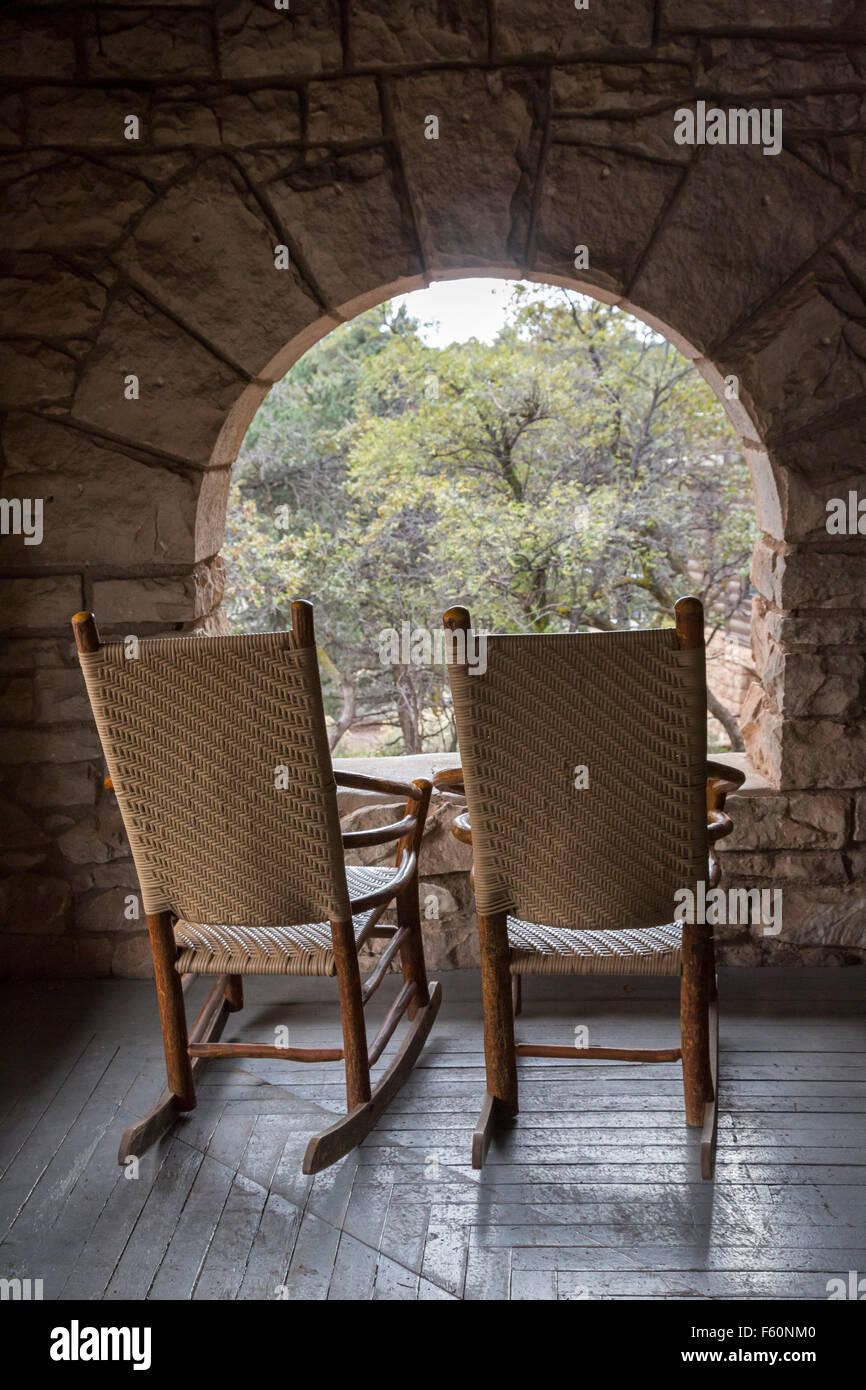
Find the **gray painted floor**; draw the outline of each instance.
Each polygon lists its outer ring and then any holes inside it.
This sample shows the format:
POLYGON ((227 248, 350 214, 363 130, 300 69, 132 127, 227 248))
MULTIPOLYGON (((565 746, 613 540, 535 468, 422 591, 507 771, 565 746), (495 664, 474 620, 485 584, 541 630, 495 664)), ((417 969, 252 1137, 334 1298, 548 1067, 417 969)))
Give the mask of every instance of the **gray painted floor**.
MULTIPOLYGON (((220 1061, 205 1070, 197 1107, 128 1179, 115 1163, 121 1129, 151 1105, 162 1086, 162 1058, 152 983, 115 981, 4 985, 0 1096, 0 1275, 44 1280, 44 1297, 54 1299, 717 1299, 722 1298, 827 1299, 827 1281, 866 1267, 866 970, 723 971, 719 1155, 714 1183, 700 1182, 697 1134, 684 1126, 679 1066, 521 1059, 521 1117, 491 1152, 481 1176, 469 1167, 470 1138, 484 1090, 477 974, 444 974, 444 1007, 413 1076, 360 1150, 313 1180, 299 1172, 307 1137, 329 1124, 342 1103, 342 1066, 220 1061)), ((517 1035, 524 1040, 570 1042, 577 1025, 587 1026, 591 1044, 672 1045, 678 1039, 675 981, 527 981, 517 1035)), ((287 1022, 295 1045, 340 1037, 333 981, 247 980, 247 1009, 229 1019, 224 1037, 272 1041, 274 1026, 287 1022)), ((379 1019, 397 988, 389 978, 374 1000, 379 1019)))

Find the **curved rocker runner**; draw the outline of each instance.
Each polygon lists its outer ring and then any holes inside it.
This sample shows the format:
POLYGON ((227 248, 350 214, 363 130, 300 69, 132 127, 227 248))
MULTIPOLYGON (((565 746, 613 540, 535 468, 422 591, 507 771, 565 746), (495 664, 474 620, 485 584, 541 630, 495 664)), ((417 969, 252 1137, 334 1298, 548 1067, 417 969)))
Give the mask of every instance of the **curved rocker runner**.
POLYGON ((195 1075, 208 1058, 260 1057, 300 1062, 345 1061, 347 1114, 308 1143, 302 1171, 313 1174, 335 1162, 363 1140, 412 1070, 441 1004, 440 986, 427 981, 419 910, 417 861, 432 787, 426 779, 407 784, 333 770, 328 746, 310 603, 295 601, 291 633, 143 639, 132 656, 119 641, 102 645, 92 613, 75 614, 71 625, 109 772, 106 784, 116 794, 139 878, 151 943, 167 1070, 167 1087, 152 1110, 123 1134, 117 1161, 142 1154, 165 1134, 180 1113, 196 1107, 195 1075), (342 1022, 342 1047, 306 1048, 219 1041, 228 1014, 243 1008, 243 975, 336 975, 342 1022), (381 828, 341 833, 336 796, 339 785, 407 797, 402 819, 381 828), (404 983, 374 1038, 368 1044, 364 1011, 396 956, 404 983), (393 867, 347 867, 344 850, 397 841, 393 867), (213 987, 193 1023, 188 1027, 183 994, 198 975, 213 976, 213 987), (370 1074, 405 1014, 411 1022, 397 1053, 376 1085, 370 1074), (387 941, 370 975, 362 983, 358 952, 374 936, 387 941), (380 922, 390 903, 396 904, 396 926, 380 922))

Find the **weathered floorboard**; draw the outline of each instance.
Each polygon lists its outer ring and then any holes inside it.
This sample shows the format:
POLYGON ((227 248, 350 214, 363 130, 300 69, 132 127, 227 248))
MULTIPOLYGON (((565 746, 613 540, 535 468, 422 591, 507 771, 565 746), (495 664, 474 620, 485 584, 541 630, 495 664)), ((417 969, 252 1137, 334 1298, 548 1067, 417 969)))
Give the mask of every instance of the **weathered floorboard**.
MULTIPOLYGON (((519 1061, 520 1115, 494 1141, 483 1173, 470 1169, 471 1138, 485 1087, 475 976, 447 976, 439 1021, 412 1075, 362 1147, 314 1178, 300 1172, 306 1142, 344 1109, 344 1083, 339 1063, 314 1068, 262 1059, 212 1063, 201 1079, 197 1106, 128 1174, 116 1166, 117 1137, 163 1086, 161 1045, 149 981, 15 985, 2 1021, 0 1168, 0 1275, 43 1278, 46 1298, 324 1300, 826 1299, 827 1280, 866 1266, 866 970, 722 971, 722 1042, 718 1157, 714 1182, 699 1179, 698 1137, 685 1126, 679 1067, 527 1057, 519 1061), (53 1021, 49 1047, 44 1022, 49 1007, 53 1021)), ((619 982, 525 980, 520 1037, 569 1043, 576 1021, 587 1025, 595 1044, 662 1047, 676 1041, 676 982, 637 980, 626 998, 619 982)), ((328 981, 249 980, 248 1009, 231 1017, 231 1036, 264 1036, 289 1015, 295 1043, 321 1045, 340 1033, 335 995, 328 981)), ((373 1028, 400 987, 397 977, 385 980, 369 1011, 373 1028)), ((399 1031, 376 1070, 382 1071, 400 1040, 399 1031)))

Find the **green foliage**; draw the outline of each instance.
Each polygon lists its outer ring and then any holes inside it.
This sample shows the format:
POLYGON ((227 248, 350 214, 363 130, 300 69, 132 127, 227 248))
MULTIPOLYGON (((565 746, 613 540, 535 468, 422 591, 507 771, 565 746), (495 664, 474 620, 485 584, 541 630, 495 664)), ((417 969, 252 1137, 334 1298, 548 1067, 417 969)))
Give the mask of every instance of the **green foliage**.
POLYGON ((236 629, 265 630, 287 625, 290 598, 305 595, 317 604, 317 631, 336 739, 351 725, 388 718, 395 726, 394 752, 454 741, 441 671, 380 664, 379 633, 403 623, 437 630, 443 609, 457 602, 469 606, 476 626, 508 631, 555 631, 667 624, 679 593, 699 591, 712 624, 722 628, 745 592, 754 527, 749 478, 736 436, 710 388, 673 348, 620 312, 574 295, 517 288, 510 321, 491 346, 474 341, 441 349, 425 344, 405 309, 375 308, 334 332, 308 353, 272 392, 257 416, 235 473, 226 550, 229 614, 236 629))

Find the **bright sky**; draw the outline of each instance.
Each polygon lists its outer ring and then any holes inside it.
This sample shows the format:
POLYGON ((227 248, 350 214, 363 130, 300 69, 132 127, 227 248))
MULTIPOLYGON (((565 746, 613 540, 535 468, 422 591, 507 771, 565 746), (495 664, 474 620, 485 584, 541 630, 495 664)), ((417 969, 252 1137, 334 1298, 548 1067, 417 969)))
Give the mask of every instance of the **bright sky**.
MULTIPOLYGON (((470 278, 432 283, 428 288, 393 298, 393 305, 405 304, 410 314, 419 321, 421 339, 430 346, 444 347, 454 342, 464 342, 474 337, 483 342, 490 343, 507 320, 509 307, 515 286, 520 283, 539 297, 551 296, 554 300, 562 294, 556 287, 530 282, 484 278, 470 278)), ((633 328, 642 333, 649 333, 647 329, 633 319, 633 328)))
POLYGON ((494 279, 473 278, 438 282, 425 289, 395 298, 393 305, 406 304, 408 312, 420 321, 422 339, 431 346, 444 347, 453 342, 463 342, 473 337, 489 344, 506 321, 507 309, 515 282, 494 279))

